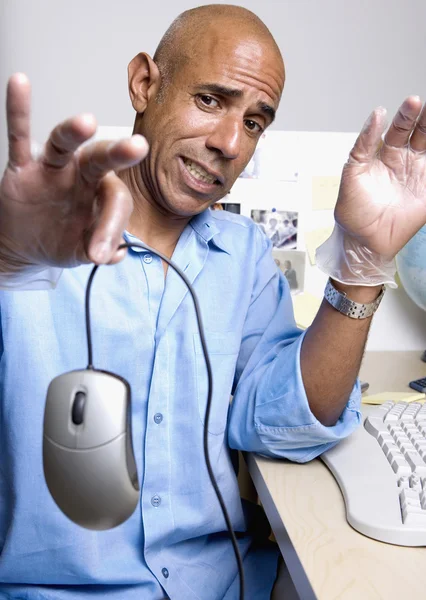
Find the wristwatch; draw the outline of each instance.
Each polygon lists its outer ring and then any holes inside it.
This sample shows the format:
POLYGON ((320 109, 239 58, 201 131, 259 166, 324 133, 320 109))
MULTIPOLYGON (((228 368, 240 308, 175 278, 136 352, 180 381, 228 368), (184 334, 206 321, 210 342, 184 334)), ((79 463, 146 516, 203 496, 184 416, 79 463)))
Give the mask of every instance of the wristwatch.
POLYGON ((377 309, 384 295, 385 287, 383 284, 379 296, 372 303, 359 303, 349 299, 346 294, 347 293, 338 290, 333 286, 330 279, 329 279, 326 286, 324 294, 326 300, 336 309, 342 314, 354 319, 364 319, 373 315, 377 309))

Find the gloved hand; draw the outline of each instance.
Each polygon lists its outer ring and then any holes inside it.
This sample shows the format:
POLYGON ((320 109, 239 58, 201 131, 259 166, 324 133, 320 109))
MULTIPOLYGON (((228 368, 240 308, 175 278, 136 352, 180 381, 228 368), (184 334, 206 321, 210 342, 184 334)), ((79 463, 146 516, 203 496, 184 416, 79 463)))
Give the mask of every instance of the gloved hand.
POLYGON ((127 168, 141 161, 148 152, 147 142, 139 135, 113 143, 107 141, 93 142, 81 147, 96 131, 96 122, 92 115, 82 115, 66 120, 54 128, 40 156, 36 160, 31 153, 30 126, 30 83, 24 74, 14 74, 9 81, 7 91, 7 122, 9 142, 9 161, 0 184, 0 279, 41 270, 47 266, 70 267, 89 262, 102 263, 116 263, 125 256, 126 250, 116 251, 133 208, 132 197, 127 187, 114 172, 127 168))
POLYGON ((382 135, 386 129, 385 110, 381 107, 374 110, 365 124, 352 149, 348 160, 344 167, 335 212, 336 227, 332 235, 317 251, 316 258, 318 267, 334 279, 348 284, 374 286, 385 282, 396 288, 394 280, 395 269, 394 256, 426 222, 426 105, 423 109, 419 96, 410 96, 400 106, 382 142, 382 135))

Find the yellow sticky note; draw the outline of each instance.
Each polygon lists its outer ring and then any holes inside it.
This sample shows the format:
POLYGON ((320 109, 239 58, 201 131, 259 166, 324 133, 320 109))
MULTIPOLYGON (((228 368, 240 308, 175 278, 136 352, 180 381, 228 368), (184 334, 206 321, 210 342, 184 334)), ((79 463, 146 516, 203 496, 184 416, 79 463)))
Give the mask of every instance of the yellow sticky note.
POLYGON ((333 230, 333 227, 327 227, 325 228, 319 229, 307 232, 305 232, 305 241, 307 250, 311 265, 316 265, 315 255, 316 249, 324 242, 329 238, 333 230))
POLYGON ((340 182, 340 176, 312 176, 312 210, 321 210, 334 209, 337 200, 340 182))
POLYGON ((399 286, 397 287, 402 287, 402 285, 398 272, 396 272, 394 277, 395 279, 395 283, 399 286))
POLYGON ((401 402, 420 402, 425 400, 426 398, 425 394, 416 392, 412 393, 408 392, 383 392, 378 394, 368 395, 362 395, 362 404, 373 404, 375 405, 382 404, 388 401, 401 402))
POLYGON ((299 328, 306 329, 312 323, 320 307, 322 300, 308 293, 301 293, 293 296, 293 305, 296 323, 299 328))

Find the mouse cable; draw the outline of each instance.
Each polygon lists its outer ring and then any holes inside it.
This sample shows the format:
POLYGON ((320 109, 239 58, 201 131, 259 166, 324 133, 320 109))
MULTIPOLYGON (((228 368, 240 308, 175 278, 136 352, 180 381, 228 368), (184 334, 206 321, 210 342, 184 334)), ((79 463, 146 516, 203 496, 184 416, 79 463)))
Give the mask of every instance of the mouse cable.
MULTIPOLYGON (((149 246, 142 243, 123 243, 117 249, 132 248, 136 247, 146 250, 160 258, 173 268, 184 282, 188 289, 191 295, 195 309, 202 349, 207 369, 208 383, 208 392, 204 426, 204 437, 203 435, 205 460, 210 479, 220 504, 223 514, 231 539, 238 566, 240 581, 240 600, 244 600, 244 575, 242 559, 236 538, 227 509, 213 472, 209 455, 208 442, 208 426, 210 414, 213 385, 213 381, 211 365, 208 353, 204 330, 202 322, 201 312, 197 296, 191 284, 185 274, 167 257, 149 246)), ((90 311, 90 292, 94 276, 100 265, 95 265, 92 270, 87 284, 85 301, 86 319, 86 327, 88 350, 88 364, 87 369, 94 369, 93 362, 90 311)))

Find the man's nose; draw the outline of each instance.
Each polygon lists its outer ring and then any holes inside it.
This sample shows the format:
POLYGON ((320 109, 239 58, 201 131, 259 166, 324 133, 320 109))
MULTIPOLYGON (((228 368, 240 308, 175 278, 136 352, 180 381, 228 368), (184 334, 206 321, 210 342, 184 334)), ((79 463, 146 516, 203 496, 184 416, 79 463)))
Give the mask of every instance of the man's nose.
POLYGON ((221 119, 216 125, 214 129, 207 138, 206 142, 206 146, 210 149, 218 151, 225 157, 229 159, 235 159, 239 156, 241 148, 242 125, 240 121, 230 116, 230 117, 221 119))

